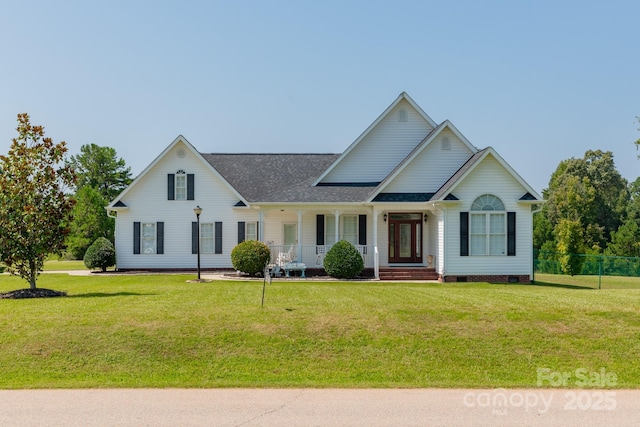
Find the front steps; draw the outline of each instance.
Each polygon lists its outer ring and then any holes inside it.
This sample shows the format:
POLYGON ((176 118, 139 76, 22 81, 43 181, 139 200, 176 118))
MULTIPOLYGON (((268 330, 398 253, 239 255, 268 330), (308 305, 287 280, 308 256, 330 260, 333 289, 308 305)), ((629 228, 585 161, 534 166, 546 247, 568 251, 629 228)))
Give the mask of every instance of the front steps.
POLYGON ((438 275, 434 268, 416 267, 386 267, 379 269, 379 279, 383 280, 406 281, 410 280, 423 281, 438 281, 438 275))

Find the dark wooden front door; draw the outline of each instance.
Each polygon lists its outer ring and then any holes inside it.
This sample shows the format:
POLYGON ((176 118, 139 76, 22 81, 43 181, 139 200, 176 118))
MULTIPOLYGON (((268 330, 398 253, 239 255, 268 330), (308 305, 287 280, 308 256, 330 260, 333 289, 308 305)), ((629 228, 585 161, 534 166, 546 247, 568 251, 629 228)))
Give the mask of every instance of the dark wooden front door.
POLYGON ((418 263, 422 262, 422 214, 390 214, 388 219, 389 247, 389 263, 418 263))

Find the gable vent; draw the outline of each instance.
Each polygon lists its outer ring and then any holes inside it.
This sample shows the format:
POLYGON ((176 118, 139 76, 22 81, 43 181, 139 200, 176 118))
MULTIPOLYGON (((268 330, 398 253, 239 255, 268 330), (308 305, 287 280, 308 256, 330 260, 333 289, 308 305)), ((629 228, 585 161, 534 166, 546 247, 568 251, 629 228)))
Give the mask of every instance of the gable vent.
POLYGON ((403 122, 407 122, 408 120, 408 115, 406 110, 404 109, 400 109, 398 115, 398 121, 403 122))
POLYGON ((451 148, 451 142, 449 138, 445 136, 445 137, 442 138, 441 143, 441 149, 444 150, 450 150, 451 148))

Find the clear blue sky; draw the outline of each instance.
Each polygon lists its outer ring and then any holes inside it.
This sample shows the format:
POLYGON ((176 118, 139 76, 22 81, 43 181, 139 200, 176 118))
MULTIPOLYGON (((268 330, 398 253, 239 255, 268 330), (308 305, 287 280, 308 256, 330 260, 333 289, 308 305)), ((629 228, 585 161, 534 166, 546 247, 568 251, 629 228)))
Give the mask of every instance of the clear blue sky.
POLYGON ((448 118, 477 147, 493 146, 538 192, 547 187, 549 178, 561 160, 583 156, 587 149, 612 150, 618 169, 627 180, 635 180, 640 174, 640 163, 633 142, 640 136, 634 116, 640 115, 640 52, 639 35, 640 4, 637 0, 598 2, 572 1, 234 1, 5 1, 0 8, 0 153, 6 153, 16 128, 16 113, 29 112, 33 123, 44 125, 48 136, 67 141, 72 155, 87 143, 114 147, 137 175, 180 133, 202 152, 342 152, 404 90, 438 123, 448 118))

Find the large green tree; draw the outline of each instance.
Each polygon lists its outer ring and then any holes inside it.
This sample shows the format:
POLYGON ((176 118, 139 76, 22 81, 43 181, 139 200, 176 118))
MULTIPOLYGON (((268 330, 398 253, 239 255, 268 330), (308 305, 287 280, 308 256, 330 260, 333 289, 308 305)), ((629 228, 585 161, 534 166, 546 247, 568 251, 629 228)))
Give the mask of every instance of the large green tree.
POLYGON ((561 219, 559 223, 556 225, 555 230, 557 237, 557 251, 559 255, 560 265, 564 273, 572 275, 580 274, 584 261, 584 257, 578 255, 584 252, 583 233, 583 229, 579 221, 567 219, 561 219))
MULTIPOLYGON (((553 230, 562 219, 566 219, 580 223, 587 250, 591 252, 601 252, 608 244, 612 232, 616 231, 625 220, 629 194, 626 181, 617 170, 614 163, 612 153, 599 150, 588 150, 582 159, 571 158, 560 163, 550 180, 549 187, 544 193, 547 203, 544 211, 553 230)), ((537 220, 539 228, 541 220, 537 220)), ((539 246, 545 242, 538 242, 539 246)))
POLYGON ((69 163, 77 173, 76 192, 87 186, 92 187, 98 190, 105 200, 110 201, 114 199, 117 195, 129 185, 132 181, 130 167, 127 167, 124 160, 118 157, 115 149, 111 147, 102 147, 95 144, 86 144, 81 147, 81 153, 77 155, 71 156, 69 163))
POLYGON ((18 114, 18 137, 13 139, 8 155, 0 155, 0 258, 6 265, 10 273, 18 275, 28 281, 31 289, 36 289, 37 278, 43 267, 45 259, 48 254, 62 251, 68 228, 73 202, 65 191, 75 183, 73 169, 64 163, 67 150, 65 142, 55 144, 51 138, 45 137, 44 127, 32 125, 28 114, 18 114))
POLYGON ((640 257, 640 227, 634 219, 629 219, 614 232, 612 234, 611 241, 608 246, 606 253, 609 255, 629 257, 640 257))
POLYGON ((101 237, 105 238, 113 243, 114 231, 114 220, 108 217, 105 208, 107 202, 97 189, 89 186, 85 186, 78 191, 75 196, 76 203, 72 213, 73 219, 70 226, 70 232, 67 238, 67 250, 74 259, 83 259, 86 251, 95 240, 101 237))

